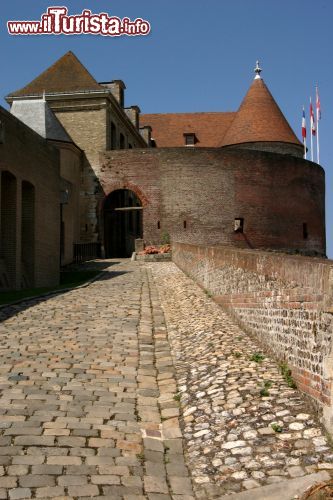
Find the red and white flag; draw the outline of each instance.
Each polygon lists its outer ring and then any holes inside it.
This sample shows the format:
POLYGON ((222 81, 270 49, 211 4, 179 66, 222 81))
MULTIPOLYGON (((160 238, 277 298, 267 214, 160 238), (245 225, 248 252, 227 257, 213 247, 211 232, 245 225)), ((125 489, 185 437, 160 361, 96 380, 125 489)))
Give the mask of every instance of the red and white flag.
POLYGON ((318 88, 316 85, 316 113, 317 123, 321 118, 321 108, 319 94, 318 88))
POLYGON ((314 137, 316 134, 316 127, 314 115, 312 103, 311 98, 310 96, 310 122, 311 132, 314 137))

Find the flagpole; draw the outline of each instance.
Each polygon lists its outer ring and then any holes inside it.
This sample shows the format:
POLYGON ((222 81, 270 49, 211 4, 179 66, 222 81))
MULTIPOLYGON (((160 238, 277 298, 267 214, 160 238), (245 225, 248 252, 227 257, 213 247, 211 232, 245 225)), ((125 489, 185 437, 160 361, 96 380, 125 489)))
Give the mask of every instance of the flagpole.
POLYGON ((313 141, 312 130, 311 133, 311 160, 313 163, 313 141))
MULTIPOLYGON (((310 127, 311 145, 311 161, 313 162, 313 130, 313 123, 311 114, 311 110, 310 113, 310 127)), ((310 111, 311 109, 311 103, 312 105, 311 96, 310 98, 310 111)))
POLYGON ((319 120, 320 106, 318 90, 318 85, 316 85, 316 109, 317 127, 317 163, 320 164, 320 156, 319 137, 319 120))
POLYGON ((319 141, 319 121, 317 116, 317 163, 320 164, 320 158, 319 141))

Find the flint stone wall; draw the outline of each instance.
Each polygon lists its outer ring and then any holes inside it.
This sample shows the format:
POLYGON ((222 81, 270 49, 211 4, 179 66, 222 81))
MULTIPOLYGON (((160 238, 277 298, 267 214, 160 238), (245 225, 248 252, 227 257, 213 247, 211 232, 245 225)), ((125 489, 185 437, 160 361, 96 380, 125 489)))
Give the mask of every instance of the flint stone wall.
POLYGON ((332 349, 333 331, 333 261, 324 259, 281 254, 251 250, 236 249, 225 247, 209 247, 178 243, 173 243, 172 260, 202 287, 212 294, 215 300, 236 319, 243 328, 257 337, 264 347, 270 351, 277 359, 288 364, 299 389, 311 397, 321 411, 327 428, 333 432, 333 402, 332 393, 333 359, 332 349))

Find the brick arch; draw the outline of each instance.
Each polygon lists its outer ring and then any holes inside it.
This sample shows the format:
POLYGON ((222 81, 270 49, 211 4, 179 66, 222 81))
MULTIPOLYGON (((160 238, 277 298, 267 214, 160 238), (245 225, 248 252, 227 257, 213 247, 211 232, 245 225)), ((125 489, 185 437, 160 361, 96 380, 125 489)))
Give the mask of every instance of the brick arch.
POLYGON ((148 204, 148 198, 138 186, 130 182, 122 182, 114 182, 108 185, 106 190, 104 190, 105 194, 104 198, 100 201, 99 206, 99 212, 102 212, 105 202, 108 197, 113 191, 127 189, 132 191, 137 196, 141 203, 142 207, 146 207, 148 204))

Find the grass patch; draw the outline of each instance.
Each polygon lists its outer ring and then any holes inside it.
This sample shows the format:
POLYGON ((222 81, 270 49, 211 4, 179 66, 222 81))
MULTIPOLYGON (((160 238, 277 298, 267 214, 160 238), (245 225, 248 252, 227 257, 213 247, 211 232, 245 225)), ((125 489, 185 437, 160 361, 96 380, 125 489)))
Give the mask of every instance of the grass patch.
POLYGON ((261 363, 265 358, 265 356, 261 353, 255 353, 250 357, 250 361, 255 361, 253 362, 261 363))
POLYGON ((268 397, 270 394, 268 389, 270 389, 272 385, 272 381, 270 380, 265 380, 263 384, 263 387, 260 391, 260 395, 263 397, 268 397))
POLYGON ((63 289, 78 286, 93 278, 97 276, 101 272, 98 270, 88 270, 84 271, 65 271, 60 273, 60 284, 55 287, 51 287, 35 288, 19 290, 0 292, 0 304, 8 304, 22 299, 35 297, 43 294, 55 291, 60 291, 63 289))
POLYGON ((234 357, 236 358, 240 358, 242 355, 240 352, 236 351, 237 352, 233 352, 234 357))
POLYGON ((144 452, 142 452, 136 455, 136 456, 141 463, 142 466, 143 464, 145 459, 145 455, 144 452))
POLYGON ((297 388, 297 386, 292 376, 292 374, 291 370, 286 363, 281 363, 279 366, 281 374, 289 387, 295 389, 297 388))
POLYGON ((281 433, 283 430, 283 428, 279 425, 275 423, 272 423, 271 426, 274 431, 278 433, 281 433))
POLYGON ((173 398, 174 400, 179 402, 181 399, 181 395, 182 394, 178 393, 174 395, 173 398))

